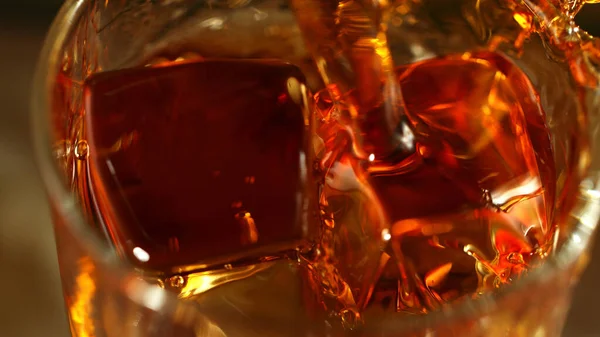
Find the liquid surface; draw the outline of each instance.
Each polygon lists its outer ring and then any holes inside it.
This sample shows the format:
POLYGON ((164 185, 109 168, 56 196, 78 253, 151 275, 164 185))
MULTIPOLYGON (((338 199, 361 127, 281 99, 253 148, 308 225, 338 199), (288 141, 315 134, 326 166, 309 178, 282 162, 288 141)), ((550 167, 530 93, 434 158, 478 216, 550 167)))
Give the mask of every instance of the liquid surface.
MULTIPOLYGON (((348 128, 344 119, 356 98, 356 89, 345 91, 333 84, 310 97, 297 68, 283 63, 215 60, 137 69, 94 75, 86 83, 86 131, 89 148, 89 184, 96 206, 94 217, 106 225, 113 241, 126 258, 150 274, 158 271, 169 275, 158 283, 205 306, 224 296, 238 308, 246 306, 248 311, 310 316, 334 321, 348 327, 381 311, 425 313, 450 303, 491 291, 520 277, 550 252, 555 182, 551 144, 538 96, 524 74, 500 54, 470 53, 435 59, 395 69, 394 76, 404 98, 395 107, 400 113, 398 144, 404 144, 398 151, 377 134, 377 123, 348 128), (290 308, 263 305, 261 291, 246 291, 244 296, 228 296, 246 285, 289 290, 290 308), (237 265, 240 260, 296 256, 285 252, 299 248, 297 261, 237 265), (370 146, 357 150, 354 135, 358 129, 370 146), (315 218, 320 219, 318 231, 309 230, 315 218), (310 113, 315 133, 307 126, 310 113), (263 276, 284 273, 280 279, 263 276)), ((232 316, 226 307, 214 319, 232 316)), ((385 109, 385 105, 374 105, 371 109, 385 109)))

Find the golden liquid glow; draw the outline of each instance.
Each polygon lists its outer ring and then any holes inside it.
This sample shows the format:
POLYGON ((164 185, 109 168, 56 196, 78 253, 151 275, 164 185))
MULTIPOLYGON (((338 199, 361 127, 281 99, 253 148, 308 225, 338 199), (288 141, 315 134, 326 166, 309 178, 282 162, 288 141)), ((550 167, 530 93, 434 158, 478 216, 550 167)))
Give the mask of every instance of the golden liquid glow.
POLYGON ((267 269, 273 265, 272 263, 263 263, 239 267, 232 269, 227 268, 191 274, 187 276, 187 280, 178 296, 181 298, 188 298, 192 296, 201 294, 218 286, 231 282, 247 278, 267 269))
POLYGON ((532 23, 532 18, 530 14, 522 13, 518 13, 518 12, 513 15, 514 20, 524 29, 528 30, 531 29, 532 23))
POLYGON ((73 297, 67 299, 69 306, 69 310, 71 322, 71 327, 75 336, 82 337, 96 337, 94 324, 91 318, 94 307, 92 303, 96 290, 96 285, 94 279, 95 266, 89 257, 84 257, 79 261, 80 272, 75 281, 75 291, 73 297))

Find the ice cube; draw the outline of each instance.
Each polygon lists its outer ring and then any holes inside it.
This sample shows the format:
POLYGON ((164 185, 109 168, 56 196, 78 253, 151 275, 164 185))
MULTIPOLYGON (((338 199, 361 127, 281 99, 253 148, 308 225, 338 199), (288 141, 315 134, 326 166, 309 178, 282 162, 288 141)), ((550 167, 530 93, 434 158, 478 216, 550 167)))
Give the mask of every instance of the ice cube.
MULTIPOLYGON (((549 227, 548 223, 554 199, 555 172, 550 140, 541 108, 534 89, 521 70, 501 55, 486 53, 473 53, 424 62, 399 71, 408 115, 415 125, 420 141, 420 150, 424 157, 435 165, 443 176, 453 181, 458 186, 469 203, 476 204, 482 199, 482 191, 497 196, 509 187, 513 190, 524 183, 526 189, 537 183, 538 189, 521 195, 539 195, 538 202, 529 205, 536 209, 538 221, 535 225, 547 238, 549 227)), ((501 205, 495 197, 494 204, 501 205)))
POLYGON ((90 191, 103 222, 120 252, 140 268, 156 270, 204 268, 214 264, 276 254, 283 250, 294 249, 313 232, 309 203, 313 198, 311 194, 312 150, 308 148, 306 94, 303 75, 294 65, 275 61, 205 60, 154 68, 138 68, 97 74, 86 82, 86 134, 90 147, 89 153, 90 191), (146 253, 139 260, 134 251, 146 253))
MULTIPOLYGON (((333 283, 338 291, 333 294, 345 308, 362 312, 383 308, 421 314, 438 308, 446 303, 483 292, 509 282, 528 269, 539 249, 548 239, 548 208, 554 197, 554 178, 550 146, 541 109, 535 100, 535 92, 522 72, 504 58, 495 54, 464 54, 426 61, 397 70, 408 115, 416 134, 416 154, 394 158, 400 162, 360 157, 353 148, 351 131, 335 122, 339 107, 326 105, 332 100, 323 95, 317 95, 317 114, 320 118, 318 155, 324 174, 321 201, 325 231, 321 246, 323 258, 312 263, 326 290, 333 283)), ((338 313, 340 305, 333 303, 330 309, 338 313)))

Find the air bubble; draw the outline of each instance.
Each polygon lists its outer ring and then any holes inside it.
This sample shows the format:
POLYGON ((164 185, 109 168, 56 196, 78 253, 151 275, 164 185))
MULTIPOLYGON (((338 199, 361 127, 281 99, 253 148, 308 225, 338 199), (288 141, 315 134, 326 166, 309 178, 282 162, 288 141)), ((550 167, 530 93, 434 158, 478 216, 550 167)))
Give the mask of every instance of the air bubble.
POLYGON ((211 30, 220 30, 224 28, 225 20, 222 18, 218 17, 214 17, 205 20, 200 23, 201 27, 207 28, 211 30))
POLYGON ((171 277, 167 280, 168 284, 171 288, 178 289, 182 288, 185 284, 185 279, 184 277, 179 275, 176 275, 171 277))
POLYGON ((522 254, 521 254, 517 252, 512 252, 508 254, 507 259, 509 263, 516 264, 525 264, 524 258, 523 258, 522 254))
POLYGON ((89 147, 87 141, 83 140, 79 140, 81 141, 78 141, 75 147, 74 153, 77 159, 83 160, 87 158, 89 154, 89 147))
POLYGON ((267 18, 268 16, 268 14, 266 12, 255 9, 254 19, 257 21, 261 21, 267 18))
POLYGON ((354 309, 350 308, 346 308, 346 309, 341 310, 339 314, 343 325, 346 328, 351 330, 357 328, 361 321, 361 317, 359 313, 354 309))

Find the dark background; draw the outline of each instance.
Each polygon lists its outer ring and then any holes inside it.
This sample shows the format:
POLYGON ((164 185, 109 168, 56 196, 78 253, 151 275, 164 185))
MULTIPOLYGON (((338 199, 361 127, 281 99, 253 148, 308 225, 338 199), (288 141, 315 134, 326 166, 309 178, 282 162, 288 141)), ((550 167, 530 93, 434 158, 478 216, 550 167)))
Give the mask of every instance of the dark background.
MULTIPOLYGON (((34 166, 29 142, 28 99, 34 66, 46 31, 62 0, 3 0, 0 4, 0 326, 0 337, 68 337, 69 333, 62 302, 60 283, 58 277, 52 228, 41 183, 34 166)), ((600 337, 600 282, 600 245, 597 245, 594 259, 574 297, 574 301, 564 337, 600 337)), ((581 26, 600 37, 600 5, 589 5, 578 17, 581 26)))

